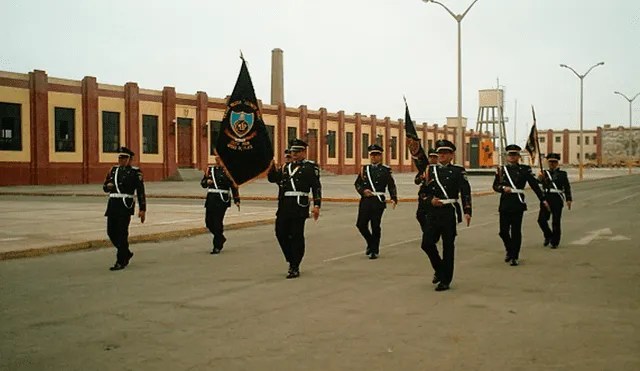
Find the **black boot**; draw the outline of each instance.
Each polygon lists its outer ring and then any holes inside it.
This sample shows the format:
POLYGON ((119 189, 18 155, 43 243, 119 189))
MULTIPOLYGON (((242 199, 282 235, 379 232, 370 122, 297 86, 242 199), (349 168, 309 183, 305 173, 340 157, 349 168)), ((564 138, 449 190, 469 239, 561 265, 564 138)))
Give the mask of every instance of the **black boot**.
POLYGON ((433 275, 432 284, 436 284, 440 282, 441 281, 437 273, 433 275))
POLYGON ((288 279, 296 278, 300 276, 299 268, 290 266, 288 273, 286 277, 288 279))
POLYGON ((134 253, 133 252, 129 252, 129 256, 128 257, 124 263, 123 265, 126 267, 129 263, 131 259, 134 255, 134 253))
POLYGON ((122 264, 123 263, 116 262, 113 267, 110 267, 109 270, 112 271, 116 271, 120 270, 125 269, 126 265, 122 264))

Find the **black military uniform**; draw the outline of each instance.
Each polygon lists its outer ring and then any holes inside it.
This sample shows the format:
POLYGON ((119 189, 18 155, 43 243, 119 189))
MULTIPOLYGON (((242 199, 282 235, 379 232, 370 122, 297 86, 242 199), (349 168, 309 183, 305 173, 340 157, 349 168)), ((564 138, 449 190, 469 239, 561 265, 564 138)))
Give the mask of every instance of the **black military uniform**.
MULTIPOLYGON (((443 291, 448 289, 452 281, 454 269, 455 239, 457 234, 456 225, 461 222, 463 213, 471 217, 472 213, 471 190, 464 167, 451 164, 440 164, 429 167, 426 181, 427 185, 424 197, 426 212, 426 221, 421 246, 422 250, 426 253, 434 270, 434 277, 432 283, 439 283, 435 291, 443 291), (436 242, 442 236, 443 253, 441 259, 436 246, 436 242), (461 199, 462 207, 458 198, 461 199)), ((456 148, 454 144, 447 140, 440 140, 436 142, 437 152, 455 152, 456 148)))
POLYGON ((233 183, 227 174, 223 167, 215 165, 207 168, 201 181, 201 186, 207 189, 207 195, 204 207, 206 208, 205 221, 207 227, 213 235, 213 248, 210 254, 219 254, 223 247, 226 240, 223 233, 223 221, 226 211, 231 205, 231 198, 239 208, 240 202, 238 189, 233 183))
MULTIPOLYGON (((416 175, 414 181, 415 184, 420 186, 418 194, 418 207, 416 213, 416 218, 421 228, 421 230, 424 234, 424 230, 426 219, 426 214, 427 208, 425 200, 426 196, 427 183, 424 178, 424 171, 419 171, 416 175)), ((437 164, 438 159, 438 155, 434 148, 428 149, 429 166, 433 166, 437 164)))
MULTIPOLYGON (((304 227, 306 220, 309 216, 310 198, 308 194, 312 193, 314 208, 321 208, 321 196, 320 169, 313 161, 301 160, 288 163, 279 169, 273 166, 268 174, 268 181, 279 185, 280 192, 276 217, 275 233, 289 267, 287 278, 297 278, 300 274, 299 268, 305 252, 305 246, 304 227)), ((291 142, 290 152, 306 151, 307 144, 298 138, 291 142)))
POLYGON ((128 235, 128 230, 131 218, 135 210, 134 191, 137 195, 141 221, 144 222, 146 207, 145 191, 142 173, 138 167, 130 166, 130 161, 134 154, 132 151, 125 147, 120 147, 118 151, 120 164, 127 164, 122 166, 115 166, 108 172, 103 185, 104 192, 109 193, 109 198, 105 215, 107 218, 107 233, 112 243, 117 249, 117 259, 115 265, 109 269, 114 271, 124 269, 129 263, 134 254, 129 250, 128 235))
MULTIPOLYGON (((544 235, 544 246, 548 246, 550 242, 552 248, 557 248, 560 242, 561 232, 561 222, 562 212, 565 201, 570 204, 572 201, 571 187, 566 172, 556 167, 553 169, 545 170, 540 178, 545 194, 545 198, 549 204, 550 210, 543 207, 540 208, 538 219, 538 223, 544 235), (552 214, 553 217, 552 222, 552 229, 549 228, 548 222, 552 214)), ((560 155, 556 153, 549 153, 546 157, 549 162, 554 162, 557 164, 560 159, 560 155)))
MULTIPOLYGON (((354 184, 356 191, 361 195, 356 225, 359 231, 366 241, 367 245, 365 253, 372 259, 376 259, 379 254, 379 248, 381 236, 381 228, 380 226, 383 213, 386 207, 385 194, 387 188, 388 188, 391 200, 396 204, 397 202, 397 191, 391 168, 388 166, 378 163, 363 166, 362 170, 356 179, 354 184), (371 230, 369 230, 369 222, 371 225, 371 230), (365 193, 366 190, 371 191, 365 193)), ((368 147, 369 154, 382 154, 383 148, 377 144, 373 144, 368 147)))
MULTIPOLYGON (((524 189, 527 182, 541 202, 545 200, 544 195, 540 189, 536 180, 533 174, 530 166, 520 164, 516 162, 514 163, 509 163, 497 169, 493 184, 493 188, 495 192, 501 193, 499 208, 500 221, 500 228, 499 235, 503 241, 506 252, 505 262, 510 262, 512 266, 518 266, 518 262, 522 239, 522 224, 523 214, 527 207, 525 200, 524 189), (508 194, 505 189, 512 189, 508 194)), ((506 149, 508 156, 515 156, 519 159, 521 147, 513 144, 507 146, 506 149)))

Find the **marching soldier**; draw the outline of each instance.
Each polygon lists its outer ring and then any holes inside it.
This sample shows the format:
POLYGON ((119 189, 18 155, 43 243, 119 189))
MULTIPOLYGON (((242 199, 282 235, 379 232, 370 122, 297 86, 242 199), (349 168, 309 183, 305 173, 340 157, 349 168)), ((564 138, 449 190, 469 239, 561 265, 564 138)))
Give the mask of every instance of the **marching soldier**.
POLYGON ((219 163, 219 159, 216 155, 215 160, 215 165, 207 168, 201 181, 201 186, 207 189, 207 195, 204 207, 206 208, 205 221, 207 227, 213 235, 213 246, 211 254, 219 254, 223 248, 226 239, 223 233, 223 221, 226 211, 231 205, 231 198, 235 204, 240 210, 240 199, 238 189, 233 183, 227 174, 225 170, 219 163))
POLYGON ((500 229, 499 234, 504 244, 506 252, 505 261, 512 266, 517 266, 520 252, 522 237, 522 224, 523 214, 527 207, 525 200, 524 189, 527 182, 545 208, 549 207, 547 202, 534 177, 530 166, 519 164, 521 147, 511 143, 511 145, 506 146, 507 156, 507 164, 497 169, 493 184, 493 190, 501 194, 499 208, 499 215, 500 229))
POLYGON ((362 170, 354 184, 356 191, 360 194, 361 198, 359 205, 356 227, 367 242, 366 253, 370 259, 377 259, 379 252, 379 248, 381 236, 381 228, 380 226, 383 213, 386 207, 385 194, 387 186, 394 209, 397 204, 397 191, 391 168, 381 163, 383 148, 377 144, 371 144, 368 149, 371 164, 363 166, 362 170), (371 230, 369 230, 369 224, 371 224, 371 230))
MULTIPOLYGON (((292 161, 291 152, 288 148, 284 150, 284 159, 285 165, 280 166, 273 164, 268 174, 268 178, 271 183, 271 179, 280 179, 279 181, 275 181, 278 186, 278 209, 284 200, 284 193, 282 183, 282 179, 283 179, 282 175, 286 166, 292 161)), ((285 254, 285 258, 289 259, 287 254, 285 254)), ((289 235, 289 240, 291 237, 289 235)), ((287 264, 289 262, 287 259, 287 264)))
POLYGON ((549 153, 546 157, 548 163, 549 169, 544 171, 540 178, 542 183, 545 194, 545 198, 549 204, 550 210, 543 207, 540 208, 538 219, 538 223, 544 235, 544 246, 551 244, 551 248, 556 249, 560 243, 561 229, 561 223, 562 211, 565 201, 569 210, 571 209, 572 199, 571 188, 566 171, 559 169, 558 164, 560 159, 560 155, 556 153, 549 153), (549 228, 548 222, 551 216, 553 216, 552 223, 552 229, 549 228))
POLYGON ((312 192, 313 208, 311 213, 315 221, 320 217, 321 195, 320 170, 316 163, 305 160, 307 144, 298 138, 290 142, 291 162, 278 169, 273 164, 268 174, 268 181, 279 185, 281 197, 278 203, 275 229, 276 235, 284 256, 289 265, 287 278, 297 278, 300 274, 300 267, 305 251, 304 225, 309 215, 310 201, 312 192))
POLYGON ((425 194, 426 210, 426 218, 421 247, 427 255, 434 270, 433 284, 438 284, 435 291, 444 291, 449 289, 452 281, 454 268, 455 238, 457 234, 456 225, 461 222, 463 212, 467 227, 470 223, 472 214, 471 190, 464 167, 451 164, 456 148, 454 144, 446 139, 436 141, 436 148, 439 163, 435 166, 429 166, 425 181, 427 185, 425 194), (442 240, 442 259, 439 255, 436 244, 440 236, 442 240))
POLYGON ((131 165, 134 153, 126 147, 119 147, 118 152, 118 165, 113 167, 107 174, 103 187, 104 192, 109 193, 109 198, 105 215, 107 219, 107 233, 112 243, 117 250, 117 258, 114 266, 109 268, 112 272, 126 268, 134 254, 129 250, 128 233, 130 221, 135 209, 134 193, 137 194, 139 206, 138 218, 144 224, 146 213, 146 202, 143 175, 139 168, 131 165))
MULTIPOLYGON (((420 186, 418 196, 418 207, 416 213, 416 217, 423 233, 424 233, 424 225, 426 218, 426 212, 427 208, 423 198, 426 198, 426 193, 427 183, 425 182, 426 178, 426 171, 419 171, 416 175, 414 182, 415 184, 420 186)), ((437 165, 438 161, 438 155, 435 149, 429 147, 428 152, 428 156, 429 166, 437 165)))

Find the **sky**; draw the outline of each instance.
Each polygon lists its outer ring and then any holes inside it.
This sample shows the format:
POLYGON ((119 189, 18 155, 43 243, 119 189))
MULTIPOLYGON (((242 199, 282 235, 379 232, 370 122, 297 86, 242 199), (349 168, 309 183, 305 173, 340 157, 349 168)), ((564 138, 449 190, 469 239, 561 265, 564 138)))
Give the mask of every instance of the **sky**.
MULTIPOLYGON (((396 119, 404 117, 403 94, 407 97, 413 120, 444 125, 446 118, 457 116, 457 23, 440 5, 419 0, 235 0, 231 1, 207 0, 109 0, 15 0, 0 2, 2 45, 0 49, 0 70, 23 73, 38 69, 47 71, 50 77, 77 79, 95 75, 100 83, 119 84, 134 81, 142 88, 160 90, 165 86, 174 86, 179 93, 207 92, 209 96, 222 98, 231 93, 240 67, 240 49, 247 61, 258 98, 270 102, 271 49, 280 48, 284 50, 284 86, 286 106, 295 107, 304 104, 312 111, 324 107, 331 112, 358 113, 396 119)), ((612 92, 619 91, 631 97, 640 91, 640 0, 478 0, 462 21, 462 70, 463 116, 468 117, 468 128, 474 128, 478 110, 478 90, 495 88, 498 82, 505 91, 508 141, 513 142, 515 124, 516 142, 524 142, 532 121, 531 106, 535 106, 539 129, 579 129, 580 80, 569 70, 558 66, 563 62, 582 74, 599 61, 606 62, 584 78, 584 129, 592 129, 605 124, 629 125, 629 102, 612 92)), ((456 14, 462 14, 473 0, 439 0, 456 14)), ((640 96, 633 104, 633 126, 640 125, 640 96)))

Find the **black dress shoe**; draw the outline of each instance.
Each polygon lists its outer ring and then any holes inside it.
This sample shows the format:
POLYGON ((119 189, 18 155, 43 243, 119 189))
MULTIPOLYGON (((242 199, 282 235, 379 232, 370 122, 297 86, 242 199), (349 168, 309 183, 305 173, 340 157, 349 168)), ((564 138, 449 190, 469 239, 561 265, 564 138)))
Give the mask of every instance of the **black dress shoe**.
POLYGON ((558 245, 553 245, 552 243, 551 248, 552 249, 557 249, 558 247, 558 245))
POLYGON ((449 290, 450 288, 449 284, 447 284, 440 282, 436 288, 435 287, 435 291, 442 291, 449 290))
POLYGON ((209 253, 212 254, 219 254, 221 250, 222 249, 220 249, 216 247, 217 248, 213 248, 213 250, 209 253))
POLYGON ((109 268, 110 271, 116 271, 120 270, 125 269, 126 266, 125 265, 120 263, 116 263, 114 266, 109 268))
POLYGON ((128 257, 124 263, 123 265, 126 267, 129 263, 131 259, 134 255, 134 253, 132 252, 130 252, 128 257))
POLYGON ((436 284, 440 282, 441 281, 437 274, 434 274, 432 281, 432 284, 436 284))
POLYGON ((518 259, 514 259, 516 258, 512 259, 510 265, 513 266, 518 266, 519 264, 518 259))
POLYGON ((371 253, 369 257, 370 260, 374 260, 378 258, 378 254, 374 253, 371 253))
POLYGON ((371 251, 369 247, 367 247, 365 251, 365 255, 369 256, 371 253, 371 251))
POLYGON ((544 245, 545 247, 549 245, 550 244, 550 240, 549 238, 545 238, 543 243, 543 247, 544 245))
POLYGON ((300 273, 298 269, 290 269, 287 276, 286 277, 287 279, 291 279, 296 278, 300 276, 300 273))
POLYGON ((509 262, 513 259, 507 254, 504 259, 504 262, 508 263, 509 262))

